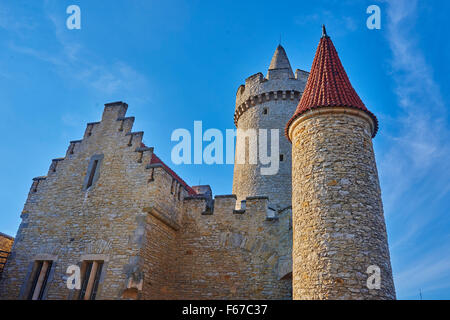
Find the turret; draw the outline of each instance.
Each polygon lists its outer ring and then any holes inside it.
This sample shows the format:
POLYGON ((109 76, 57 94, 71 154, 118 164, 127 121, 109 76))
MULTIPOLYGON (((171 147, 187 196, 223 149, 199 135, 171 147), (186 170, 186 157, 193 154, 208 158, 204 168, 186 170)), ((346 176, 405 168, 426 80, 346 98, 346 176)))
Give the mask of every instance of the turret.
POLYGON ((291 206, 291 149, 289 143, 282 137, 285 124, 294 111, 303 91, 308 76, 307 72, 299 70, 294 74, 284 48, 280 44, 276 49, 265 78, 261 72, 247 78, 244 85, 239 86, 236 97, 236 108, 234 117, 236 128, 244 130, 253 129, 257 136, 261 129, 267 129, 267 137, 268 141, 266 154, 271 155, 271 129, 278 129, 277 137, 279 144, 278 154, 272 155, 272 159, 276 158, 276 164, 272 163, 272 166, 278 165, 276 172, 268 174, 260 169, 269 167, 270 165, 260 163, 259 144, 250 138, 244 137, 252 131, 237 131, 236 157, 233 184, 233 192, 237 197, 237 207, 240 208, 241 201, 253 196, 269 196, 269 206, 275 209, 281 209, 291 206), (257 150, 257 161, 253 161, 249 150, 257 150), (245 161, 239 161, 238 158, 245 155, 245 161), (241 144, 240 141, 247 141, 241 144))
POLYGON ((342 65, 332 41, 323 27, 323 34, 318 47, 304 93, 293 116, 287 124, 285 133, 292 144, 293 270, 293 299, 395 299, 395 293, 379 182, 372 141, 378 130, 378 119, 366 107, 352 86, 342 65))

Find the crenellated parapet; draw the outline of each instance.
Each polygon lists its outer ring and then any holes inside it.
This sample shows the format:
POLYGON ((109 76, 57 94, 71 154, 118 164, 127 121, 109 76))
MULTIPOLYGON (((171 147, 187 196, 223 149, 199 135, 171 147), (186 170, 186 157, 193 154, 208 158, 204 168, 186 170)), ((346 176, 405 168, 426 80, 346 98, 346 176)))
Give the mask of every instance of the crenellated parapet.
POLYGON ((212 199, 204 195, 198 195, 188 196, 183 199, 186 205, 186 210, 190 212, 196 212, 195 214, 206 216, 213 216, 218 214, 222 215, 223 213, 241 219, 244 217, 247 219, 261 219, 267 221, 275 221, 279 219, 279 214, 281 214, 285 211, 284 209, 279 211, 269 206, 269 198, 266 196, 251 196, 241 201, 246 205, 241 205, 241 209, 236 210, 237 199, 236 195, 233 194, 229 195, 217 195, 212 199), (258 211, 258 217, 254 215, 258 211))
POLYGON ((236 126, 241 115, 249 108, 266 102, 280 100, 291 100, 297 102, 300 98, 306 83, 309 72, 297 69, 294 78, 268 79, 264 77, 262 73, 257 73, 249 77, 245 81, 245 85, 242 85, 238 88, 236 96, 236 105, 234 117, 234 122, 236 126))

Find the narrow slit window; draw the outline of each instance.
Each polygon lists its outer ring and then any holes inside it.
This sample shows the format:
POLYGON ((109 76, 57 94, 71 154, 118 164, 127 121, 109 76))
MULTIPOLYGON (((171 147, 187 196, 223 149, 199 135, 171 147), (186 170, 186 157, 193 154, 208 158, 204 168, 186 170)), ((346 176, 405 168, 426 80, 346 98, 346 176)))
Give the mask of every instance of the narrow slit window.
POLYGON ((47 285, 52 265, 52 261, 36 261, 34 269, 35 270, 33 274, 31 286, 28 297, 28 300, 42 300, 44 295, 45 289, 47 285))
POLYGON ((171 194, 174 194, 174 189, 175 179, 172 179, 171 190, 171 194))
POLYGON ((84 271, 82 279, 82 284, 79 297, 80 300, 95 300, 98 290, 100 279, 101 274, 103 267, 103 261, 84 261, 84 271))
POLYGON ((280 162, 283 162, 284 160, 284 155, 282 154, 280 154, 280 162))
POLYGON ((154 181, 154 168, 151 169, 150 177, 148 182, 150 182, 154 181))
POLYGON ((176 197, 178 190, 177 188, 179 188, 179 185, 176 181, 174 191, 174 196, 176 197))
POLYGON ((92 166, 89 176, 89 179, 86 188, 90 188, 88 187, 92 186, 95 175, 97 168, 99 160, 95 160, 92 166))
POLYGON ((263 114, 266 115, 268 114, 268 108, 263 108, 263 114))
POLYGON ((83 190, 87 190, 88 189, 96 183, 100 176, 100 170, 103 158, 103 154, 98 154, 91 157, 86 174, 83 185, 83 190))

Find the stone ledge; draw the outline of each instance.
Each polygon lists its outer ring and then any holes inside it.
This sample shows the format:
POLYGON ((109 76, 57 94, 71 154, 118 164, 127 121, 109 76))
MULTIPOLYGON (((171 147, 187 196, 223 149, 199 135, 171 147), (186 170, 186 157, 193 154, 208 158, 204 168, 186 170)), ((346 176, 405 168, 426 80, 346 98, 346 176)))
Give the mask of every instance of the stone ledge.
POLYGON ((154 148, 152 147, 140 147, 136 148, 135 152, 143 152, 152 151, 153 153, 154 148))
POLYGON ((188 196, 183 199, 186 200, 202 200, 207 201, 209 198, 205 196, 201 195, 196 195, 198 196, 188 196))
POLYGON ((267 196, 249 196, 251 197, 246 197, 246 200, 269 200, 269 197, 267 196))
POLYGON ((129 116, 131 117, 120 117, 115 120, 118 121, 122 121, 131 120, 135 120, 135 117, 133 116, 129 116))
POLYGON ((180 230, 180 225, 176 222, 154 207, 145 207, 147 208, 143 208, 143 212, 149 213, 150 214, 157 219, 162 222, 169 227, 176 231, 180 230))
POLYGON ((39 176, 41 177, 36 177, 31 180, 35 181, 40 181, 48 179, 47 178, 47 176, 39 176))
MULTIPOLYGON (((292 89, 290 90, 277 90, 258 93, 260 94, 251 95, 244 101, 240 104, 236 106, 234 116, 234 122, 237 127, 237 125, 240 117, 250 108, 268 101, 277 100, 296 100, 301 98, 303 91, 292 89)), ((296 80, 295 78, 291 80, 296 80)), ((269 79, 265 81, 270 81, 269 79)))
POLYGON ((100 261, 107 262, 111 259, 109 259, 109 255, 105 254, 95 254, 87 253, 89 254, 85 254, 81 255, 80 260, 81 261, 100 261))
POLYGON ((320 106, 308 110, 300 114, 294 116, 290 121, 285 129, 285 134, 289 141, 292 142, 292 136, 294 133, 295 129, 300 123, 313 117, 321 115, 336 114, 344 114, 356 116, 368 121, 371 128, 372 134, 372 138, 374 138, 378 130, 378 121, 370 116, 371 113, 368 111, 362 110, 358 108, 349 106, 326 106, 321 107, 320 106))
POLYGON ((125 134, 126 136, 130 135, 134 135, 132 136, 137 135, 143 135, 144 133, 143 131, 139 131, 137 132, 130 132, 125 134))
POLYGON ((237 196, 235 194, 231 194, 229 195, 217 195, 216 194, 215 199, 220 198, 230 198, 237 199, 237 196))

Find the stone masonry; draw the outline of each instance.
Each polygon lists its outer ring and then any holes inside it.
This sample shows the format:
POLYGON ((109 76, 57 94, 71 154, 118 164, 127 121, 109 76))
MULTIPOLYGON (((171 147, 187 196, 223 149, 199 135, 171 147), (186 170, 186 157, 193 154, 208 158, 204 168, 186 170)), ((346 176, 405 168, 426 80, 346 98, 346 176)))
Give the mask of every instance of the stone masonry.
POLYGON ((294 299, 393 299, 395 295, 384 221, 378 177, 371 139, 372 129, 367 119, 357 114, 338 113, 334 109, 332 113, 316 113, 308 114, 309 118, 304 120, 300 118, 292 134, 294 170, 292 179, 295 185, 293 195, 293 226, 294 232, 293 262, 294 299), (368 290, 366 283, 368 277, 367 268, 373 264, 381 268, 381 290, 368 290))
POLYGON ((12 251, 11 250, 13 244, 14 238, 0 232, 0 251, 4 251, 0 253, 0 279, 3 271, 4 265, 6 262, 8 257, 8 253, 12 251))

